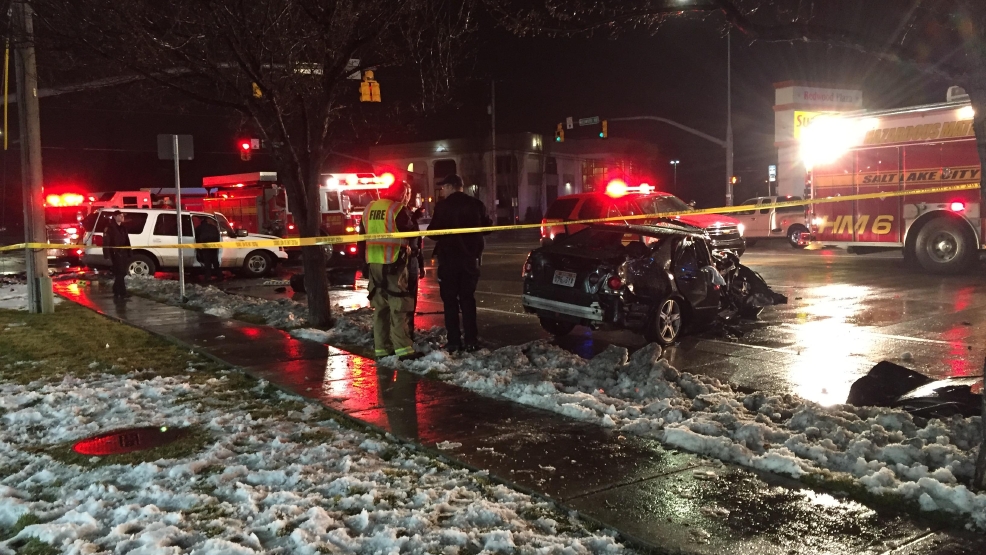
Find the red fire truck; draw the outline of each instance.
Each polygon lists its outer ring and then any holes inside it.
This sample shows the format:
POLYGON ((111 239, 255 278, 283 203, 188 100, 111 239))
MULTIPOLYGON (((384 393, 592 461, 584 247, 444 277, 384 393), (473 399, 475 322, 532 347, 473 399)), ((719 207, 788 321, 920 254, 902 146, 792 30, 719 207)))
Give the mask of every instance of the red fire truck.
MULTIPOLYGON (((266 233, 283 237, 298 237, 299 233, 289 207, 284 188, 278 184, 276 172, 255 172, 255 173, 208 177, 203 179, 203 187, 216 190, 211 197, 204 199, 205 211, 222 212, 236 227, 246 229, 252 233, 266 233)), ((324 173, 319 196, 321 219, 320 234, 335 235, 357 234, 360 220, 364 209, 371 201, 379 198, 379 191, 392 185, 396 177, 388 172, 379 176, 371 173, 324 173)), ((355 267, 359 264, 356 243, 334 245, 325 249, 329 257, 329 267, 355 267)), ((285 249, 297 254, 297 249, 285 249)))
POLYGON ((823 244, 841 246, 859 254, 890 249, 902 249, 906 258, 931 273, 946 274, 962 271, 978 258, 980 249, 986 248, 984 222, 981 218, 978 190, 970 190, 907 195, 906 191, 980 182, 981 170, 972 123, 973 111, 967 100, 901 109, 819 117, 803 132, 801 147, 808 171, 806 193, 815 199, 875 193, 906 193, 902 195, 813 205, 810 212, 813 239, 823 244))

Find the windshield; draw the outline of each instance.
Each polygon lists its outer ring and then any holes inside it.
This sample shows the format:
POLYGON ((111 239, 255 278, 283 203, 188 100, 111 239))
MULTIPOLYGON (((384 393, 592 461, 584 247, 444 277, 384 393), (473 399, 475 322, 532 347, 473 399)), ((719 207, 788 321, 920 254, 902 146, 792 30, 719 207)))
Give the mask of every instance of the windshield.
POLYGON ((223 214, 217 212, 215 215, 218 222, 219 228, 222 233, 229 235, 236 235, 232 227, 226 218, 223 214))
POLYGON ((361 213, 372 201, 379 199, 379 194, 377 190, 373 189, 365 190, 344 190, 341 194, 344 211, 361 213))
POLYGON ((77 224, 83 219, 87 210, 83 207, 78 206, 58 207, 50 207, 45 207, 45 216, 46 224, 51 225, 58 225, 77 224))
POLYGON ((671 195, 665 196, 656 196, 642 197, 636 200, 646 214, 655 214, 671 212, 685 212, 693 210, 685 203, 676 197, 671 195))

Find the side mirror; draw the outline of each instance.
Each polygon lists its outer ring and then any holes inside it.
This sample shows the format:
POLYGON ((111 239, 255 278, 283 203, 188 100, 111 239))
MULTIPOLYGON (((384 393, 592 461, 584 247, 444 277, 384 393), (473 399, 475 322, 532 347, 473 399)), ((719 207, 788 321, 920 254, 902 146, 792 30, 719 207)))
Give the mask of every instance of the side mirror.
POLYGON ((248 235, 248 230, 240 228, 236 230, 236 237, 240 238, 247 237, 248 235))

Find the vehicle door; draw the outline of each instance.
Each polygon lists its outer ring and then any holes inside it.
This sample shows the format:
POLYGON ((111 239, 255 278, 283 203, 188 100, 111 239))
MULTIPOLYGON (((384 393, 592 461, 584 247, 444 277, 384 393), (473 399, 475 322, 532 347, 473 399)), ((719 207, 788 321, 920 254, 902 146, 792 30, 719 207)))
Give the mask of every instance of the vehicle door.
MULTIPOLYGON (((576 217, 577 220, 581 220, 598 219, 606 217, 608 212, 608 208, 600 199, 595 196, 590 196, 585 199, 576 217)), ((579 230, 584 229, 587 224, 582 224, 578 225, 572 225, 568 226, 570 234, 579 230)))
MULTIPOLYGON (((220 250, 219 255, 220 263, 221 267, 239 267, 247 253, 248 249, 244 249, 237 246, 238 238, 235 231, 224 215, 217 212, 214 216, 219 228, 221 239, 224 245, 230 245, 220 250)), ((204 214, 203 217, 209 217, 204 214)))
MULTIPOLYGON (((161 248, 155 245, 172 245, 178 243, 177 213, 157 213, 157 217, 150 240, 150 251, 158 260, 162 267, 177 268, 179 259, 179 248, 161 248)), ((195 240, 191 218, 188 214, 182 214, 182 243, 191 243, 195 240)), ((191 267, 195 261, 194 250, 186 249, 184 255, 185 267, 191 267)))
POLYGON ((713 274, 704 269, 712 264, 708 248, 704 241, 690 237, 685 237, 680 240, 675 250, 672 272, 679 292, 691 307, 696 317, 701 321, 709 321, 718 313, 719 305, 719 293, 712 281, 713 274))
MULTIPOLYGON (((757 237, 753 232, 755 228, 758 215, 758 209, 750 209, 729 214, 739 221, 745 228, 745 237, 757 237)), ((759 206, 760 198, 753 198, 743 201, 739 206, 759 206)))

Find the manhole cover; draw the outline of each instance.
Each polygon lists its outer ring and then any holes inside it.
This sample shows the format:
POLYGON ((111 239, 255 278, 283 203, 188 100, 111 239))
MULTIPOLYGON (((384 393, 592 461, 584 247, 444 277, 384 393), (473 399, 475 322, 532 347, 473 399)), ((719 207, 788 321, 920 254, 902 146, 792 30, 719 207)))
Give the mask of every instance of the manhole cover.
POLYGON ((187 430, 183 428, 159 427, 142 427, 116 430, 81 440, 72 446, 74 451, 83 455, 102 456, 122 454, 149 449, 169 444, 184 436, 187 430))

